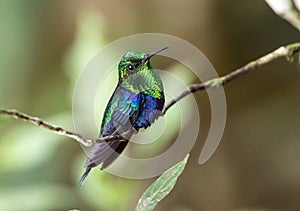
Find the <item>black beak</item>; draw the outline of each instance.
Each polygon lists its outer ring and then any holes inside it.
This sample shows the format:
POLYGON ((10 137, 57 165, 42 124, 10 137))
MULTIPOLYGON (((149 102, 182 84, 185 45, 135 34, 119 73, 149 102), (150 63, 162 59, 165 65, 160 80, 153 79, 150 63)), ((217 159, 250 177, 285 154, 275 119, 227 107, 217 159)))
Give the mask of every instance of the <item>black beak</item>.
POLYGON ((142 61, 144 63, 147 61, 153 56, 162 51, 167 49, 168 48, 170 47, 164 47, 162 48, 161 48, 157 50, 154 51, 154 52, 147 54, 146 55, 142 61))

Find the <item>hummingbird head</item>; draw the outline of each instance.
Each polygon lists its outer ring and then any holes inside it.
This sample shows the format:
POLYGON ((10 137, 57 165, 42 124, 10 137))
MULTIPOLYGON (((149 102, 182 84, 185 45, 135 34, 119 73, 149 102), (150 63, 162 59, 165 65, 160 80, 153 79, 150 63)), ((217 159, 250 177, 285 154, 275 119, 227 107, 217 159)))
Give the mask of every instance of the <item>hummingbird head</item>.
POLYGON ((136 50, 132 50, 124 54, 120 62, 118 67, 119 73, 119 80, 121 81, 128 78, 137 73, 143 71, 151 70, 152 69, 149 59, 153 56, 158 53, 168 48, 169 47, 164 47, 162 48, 157 50, 151 53, 146 54, 146 53, 136 50))

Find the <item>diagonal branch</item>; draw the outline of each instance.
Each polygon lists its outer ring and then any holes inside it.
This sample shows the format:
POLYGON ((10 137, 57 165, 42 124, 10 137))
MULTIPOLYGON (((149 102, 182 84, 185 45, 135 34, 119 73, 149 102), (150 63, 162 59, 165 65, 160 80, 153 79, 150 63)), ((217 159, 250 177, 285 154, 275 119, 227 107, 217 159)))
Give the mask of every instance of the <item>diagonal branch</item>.
MULTIPOLYGON (((162 116, 174 105, 180 100, 192 93, 206 89, 217 88, 228 83, 233 80, 251 71, 259 68, 264 65, 283 57, 285 57, 289 60, 300 51, 300 42, 281 47, 270 53, 261 57, 230 73, 222 77, 212 79, 202 83, 198 84, 191 85, 185 90, 175 98, 168 103, 164 108, 162 112, 162 116)), ((42 127, 51 131, 59 135, 65 136, 71 138, 87 147, 91 147, 95 143, 106 142, 118 140, 126 140, 126 134, 119 135, 115 136, 109 136, 92 140, 87 139, 83 138, 80 134, 66 130, 61 127, 58 127, 47 122, 39 118, 30 116, 15 110, 0 109, 0 115, 5 115, 13 117, 24 121, 29 122, 37 126, 42 127)))
POLYGON ((72 138, 81 143, 85 145, 88 144, 88 141, 86 140, 80 135, 67 130, 49 123, 37 117, 33 117, 29 115, 22 113, 16 110, 11 109, 9 110, 0 110, 0 114, 5 115, 11 116, 15 118, 16 119, 20 119, 24 121, 29 122, 37 126, 42 127, 46 129, 50 130, 59 135, 68 136, 66 137, 72 138))
POLYGON ((281 47, 270 53, 261 57, 254 61, 250 62, 244 66, 222 77, 212 79, 200 84, 197 84, 191 85, 185 90, 175 98, 170 101, 164 108, 162 112, 164 115, 167 111, 167 110, 180 100, 191 93, 206 89, 217 88, 233 80, 238 77, 258 68, 273 61, 283 57, 286 57, 291 60, 290 58, 300 51, 300 43, 296 43, 281 47))
POLYGON ((45 121, 37 117, 34 117, 18 111, 12 109, 8 110, 4 109, 0 109, 0 115, 6 115, 16 118, 14 119, 19 119, 25 121, 25 122, 29 122, 37 126, 42 127, 51 131, 55 133, 56 134, 68 137, 73 139, 87 147, 91 147, 94 143, 97 143, 124 139, 122 135, 126 135, 124 134, 116 136, 108 136, 106 137, 93 140, 86 139, 82 137, 83 136, 79 134, 74 132, 69 131, 61 127, 56 126, 45 121))

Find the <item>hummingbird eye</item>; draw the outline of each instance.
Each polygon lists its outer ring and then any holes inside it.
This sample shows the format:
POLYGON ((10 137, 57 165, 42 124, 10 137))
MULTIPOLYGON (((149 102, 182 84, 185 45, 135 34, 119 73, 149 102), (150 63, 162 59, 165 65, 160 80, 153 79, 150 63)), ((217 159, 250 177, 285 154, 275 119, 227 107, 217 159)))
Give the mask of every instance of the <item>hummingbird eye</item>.
POLYGON ((135 70, 135 66, 131 64, 130 64, 128 65, 127 65, 126 69, 131 72, 135 70))

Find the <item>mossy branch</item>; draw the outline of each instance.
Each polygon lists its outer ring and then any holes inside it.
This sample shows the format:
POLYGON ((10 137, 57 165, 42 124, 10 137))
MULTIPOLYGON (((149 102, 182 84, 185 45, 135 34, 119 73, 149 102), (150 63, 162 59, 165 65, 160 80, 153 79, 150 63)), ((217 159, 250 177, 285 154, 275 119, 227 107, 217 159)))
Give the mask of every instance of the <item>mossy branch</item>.
POLYGON ((286 57, 288 61, 292 61, 292 57, 300 51, 300 43, 295 43, 285 46, 281 47, 277 49, 272 52, 265 55, 255 60, 250 62, 244 66, 222 77, 212 79, 200 84, 197 84, 191 85, 184 91, 179 95, 168 103, 163 110, 163 114, 165 114, 170 107, 171 107, 177 102, 186 96, 194 92, 200 91, 201 90, 208 89, 217 88, 228 83, 236 78, 241 76, 251 71, 259 68, 264 65, 272 62, 280 58, 285 57, 286 57))
MULTIPOLYGON (((280 58, 285 57, 288 61, 292 61, 293 56, 300 52, 300 48, 300 42, 281 47, 268 54, 263 56, 228 74, 224 76, 218 78, 214 78, 200 84, 196 84, 188 86, 186 90, 185 90, 175 98, 168 103, 167 103, 162 112, 162 116, 165 115, 168 110, 180 100, 192 93, 206 89, 210 89, 217 88, 224 85, 237 78, 253 70, 259 69, 263 65, 270 63, 280 58)), ((87 147, 91 147, 94 143, 114 141, 115 140, 124 140, 125 134, 114 136, 109 136, 92 140, 90 139, 86 139, 81 135, 77 133, 69 131, 61 127, 58 127, 43 120, 42 119, 25 114, 16 110, 0 109, 0 115, 5 115, 13 117, 33 124, 37 126, 42 127, 51 131, 59 135, 65 136, 71 138, 87 147)))
POLYGON ((114 136, 109 136, 92 140, 83 138, 80 134, 73 132, 67 130, 61 127, 56 126, 45 121, 37 117, 34 117, 24 113, 18 111, 13 109, 8 110, 6 109, 0 109, 0 115, 6 115, 16 118, 14 119, 19 119, 33 124, 37 126, 42 127, 51 131, 55 133, 56 134, 68 137, 73 139, 87 147, 91 147, 94 143, 106 142, 116 140, 124 140, 124 138, 125 134, 114 136))

